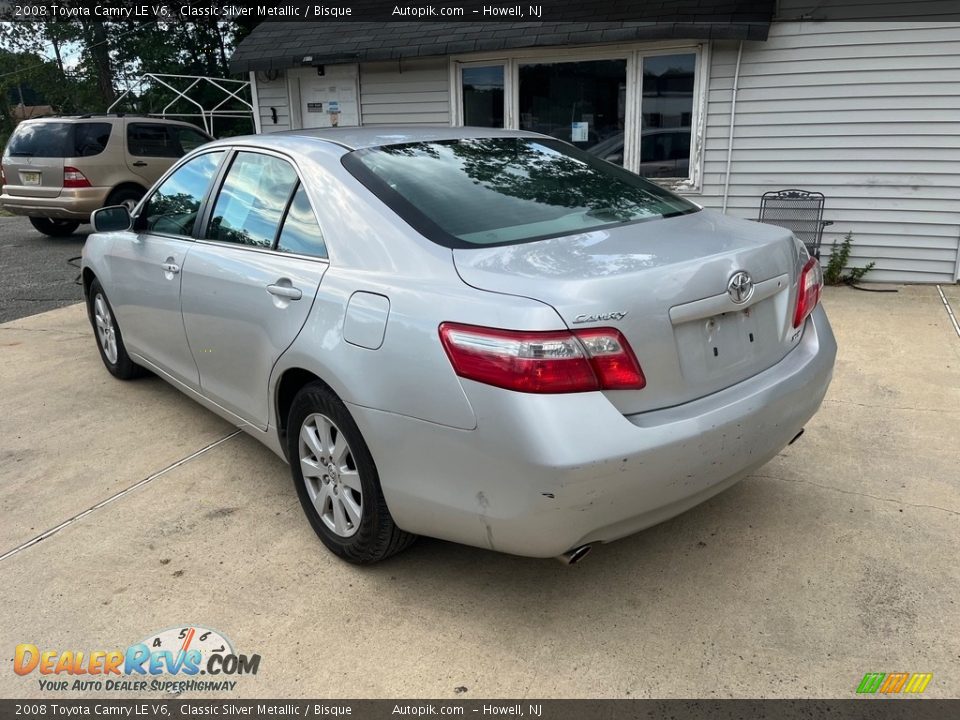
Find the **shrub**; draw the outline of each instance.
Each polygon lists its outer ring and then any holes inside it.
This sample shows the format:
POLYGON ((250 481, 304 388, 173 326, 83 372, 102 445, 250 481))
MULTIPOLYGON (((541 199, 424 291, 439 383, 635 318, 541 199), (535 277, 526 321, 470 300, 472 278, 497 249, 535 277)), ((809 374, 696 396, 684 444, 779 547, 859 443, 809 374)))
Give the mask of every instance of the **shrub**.
POLYGON ((853 237, 852 232, 848 232, 840 244, 835 240, 832 245, 831 254, 824 272, 824 280, 827 285, 853 284, 858 282, 875 266, 875 262, 871 261, 864 267, 847 268, 847 264, 849 259, 853 237))

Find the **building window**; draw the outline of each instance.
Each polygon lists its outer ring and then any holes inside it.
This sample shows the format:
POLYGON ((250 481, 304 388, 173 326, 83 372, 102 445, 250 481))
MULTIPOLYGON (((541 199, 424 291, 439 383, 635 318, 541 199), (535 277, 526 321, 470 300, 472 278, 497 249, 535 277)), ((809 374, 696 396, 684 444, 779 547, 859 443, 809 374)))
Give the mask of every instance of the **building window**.
POLYGON ((473 65, 463 67, 461 71, 461 83, 463 118, 463 124, 467 126, 504 128, 504 65, 497 65, 473 65))
POLYGON ((675 49, 654 45, 641 45, 586 49, 572 48, 519 49, 511 52, 510 56, 487 59, 477 55, 454 58, 454 124, 530 130, 564 140, 600 158, 661 181, 674 190, 693 191, 699 190, 702 139, 697 133, 703 124, 698 120, 706 103, 706 84, 701 76, 708 63, 704 46, 675 49))
POLYGON ((582 149, 592 152, 600 146, 604 158, 622 165, 626 105, 627 63, 625 59, 572 62, 519 64, 519 129, 537 132, 570 142, 582 149), (611 145, 619 147, 619 154, 614 150, 609 152, 611 145))
POLYGON ((694 85, 696 54, 684 54, 643 57, 641 116, 640 174, 647 177, 664 178, 680 178, 689 176, 692 122, 694 103, 694 85))

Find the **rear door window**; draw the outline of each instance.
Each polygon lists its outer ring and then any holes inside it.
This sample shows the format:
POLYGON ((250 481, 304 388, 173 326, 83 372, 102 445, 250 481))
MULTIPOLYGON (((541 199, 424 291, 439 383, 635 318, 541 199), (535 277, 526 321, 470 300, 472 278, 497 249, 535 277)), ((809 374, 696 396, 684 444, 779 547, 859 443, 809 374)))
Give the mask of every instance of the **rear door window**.
POLYGON ((321 258, 327 258, 327 251, 322 233, 304 187, 299 185, 285 217, 276 249, 282 252, 296 253, 321 258))
POLYGON ((202 201, 216 173, 224 152, 218 151, 203 154, 193 158, 173 172, 156 190, 145 205, 145 229, 154 232, 188 236, 192 234, 202 201))
POLYGON ((73 124, 64 122, 34 122, 30 123, 21 123, 15 130, 8 143, 7 154, 16 157, 33 157, 64 158, 71 155, 73 148, 73 124))
POLYGON ((213 139, 195 129, 178 126, 168 126, 168 130, 172 139, 171 142, 174 148, 178 150, 181 156, 210 141, 213 139))
POLYGON ((181 157, 184 153, 175 145, 168 131, 168 126, 161 124, 139 123, 128 123, 127 128, 127 140, 129 153, 134 156, 151 157, 181 157))
POLYGON ((249 152, 238 152, 232 163, 216 201, 206 234, 206 239, 267 248, 273 247, 282 217, 298 179, 296 172, 288 162, 273 156, 249 152))

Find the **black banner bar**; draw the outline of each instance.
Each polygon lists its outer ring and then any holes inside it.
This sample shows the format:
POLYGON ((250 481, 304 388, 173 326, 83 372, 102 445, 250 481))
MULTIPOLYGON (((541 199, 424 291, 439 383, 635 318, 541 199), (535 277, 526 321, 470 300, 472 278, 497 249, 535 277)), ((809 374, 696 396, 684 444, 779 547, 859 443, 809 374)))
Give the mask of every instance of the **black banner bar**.
POLYGON ((337 22, 369 21, 482 22, 536 22, 745 23, 768 23, 773 20, 836 21, 871 20, 960 22, 960 2, 956 0, 904 0, 900 2, 852 0, 781 4, 779 10, 775 0, 429 0, 425 2, 409 2, 404 0, 175 0, 5 0, 0 3, 0 21, 111 21, 238 20, 264 22, 286 21, 337 22))

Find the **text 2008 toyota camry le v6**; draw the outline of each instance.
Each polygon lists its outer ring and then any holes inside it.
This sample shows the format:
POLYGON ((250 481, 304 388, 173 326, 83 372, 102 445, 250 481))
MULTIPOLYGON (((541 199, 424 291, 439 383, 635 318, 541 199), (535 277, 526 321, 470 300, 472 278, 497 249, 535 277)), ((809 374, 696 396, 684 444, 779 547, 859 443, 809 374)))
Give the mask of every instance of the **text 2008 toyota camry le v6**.
POLYGON ((351 562, 374 562, 405 548, 418 533, 518 555, 579 559, 593 543, 615 540, 673 516, 716 494, 769 460, 798 435, 821 403, 832 374, 836 344, 820 302, 821 268, 789 231, 706 211, 644 179, 557 140, 527 133, 464 128, 379 128, 285 133, 224 140, 204 145, 175 165, 129 216, 125 207, 98 210, 84 250, 82 282, 101 356, 109 372, 126 380, 148 369, 258 439, 287 460, 306 515, 326 547, 351 562))

